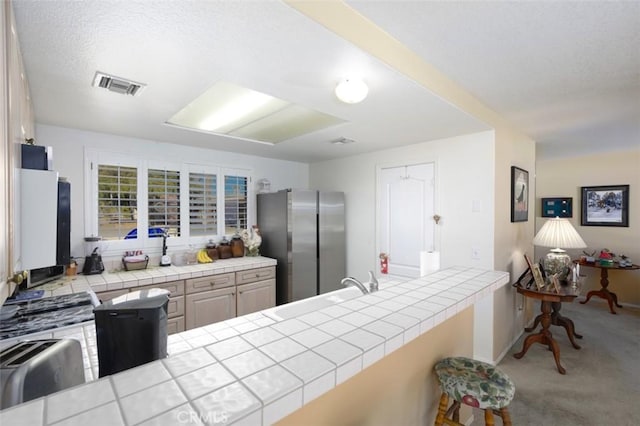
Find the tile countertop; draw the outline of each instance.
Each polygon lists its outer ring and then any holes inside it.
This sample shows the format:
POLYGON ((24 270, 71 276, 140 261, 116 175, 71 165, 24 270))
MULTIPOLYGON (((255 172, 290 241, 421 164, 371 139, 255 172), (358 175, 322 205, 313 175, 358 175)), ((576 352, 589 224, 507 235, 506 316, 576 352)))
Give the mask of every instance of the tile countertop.
POLYGON ((276 266, 277 260, 265 257, 258 256, 256 257, 243 257, 220 260, 211 263, 179 266, 157 267, 152 267, 144 270, 134 271, 106 272, 94 275, 83 275, 67 276, 37 287, 33 290, 41 289, 45 291, 44 297, 76 293, 89 290, 96 292, 111 291, 126 288, 131 288, 186 279, 263 267, 276 266))
MULTIPOLYGON (((509 273, 453 266, 410 281, 380 281, 380 291, 352 299, 286 320, 278 321, 267 310, 169 336, 169 357, 1 411, 0 420, 9 424, 50 425, 80 425, 88 422, 113 425, 202 425, 270 425, 358 373, 363 369, 508 283, 509 273)), ((97 364, 93 323, 67 330, 70 337, 79 332, 92 366, 97 364)))

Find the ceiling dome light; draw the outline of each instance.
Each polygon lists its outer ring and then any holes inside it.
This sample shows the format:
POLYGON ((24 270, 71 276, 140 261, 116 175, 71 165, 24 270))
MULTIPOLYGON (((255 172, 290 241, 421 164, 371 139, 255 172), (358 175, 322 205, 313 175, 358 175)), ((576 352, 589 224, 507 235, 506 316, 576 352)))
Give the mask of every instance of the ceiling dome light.
POLYGON ((358 103, 364 100, 368 93, 368 87, 362 80, 356 79, 345 79, 338 84, 335 89, 335 93, 338 99, 345 103, 352 104, 358 103))

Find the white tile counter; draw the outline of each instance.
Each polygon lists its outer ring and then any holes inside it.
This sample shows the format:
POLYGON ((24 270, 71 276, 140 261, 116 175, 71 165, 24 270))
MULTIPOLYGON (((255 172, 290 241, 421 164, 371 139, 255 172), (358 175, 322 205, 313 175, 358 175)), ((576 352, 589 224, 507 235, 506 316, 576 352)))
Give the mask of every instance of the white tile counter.
MULTIPOLYGON (((454 266, 408 282, 381 282, 380 291, 362 296, 283 320, 272 314, 278 307, 170 336, 167 358, 20 405, 0 412, 0 419, 4 424, 55 425, 97 424, 192 425, 269 425, 291 413, 382 358, 508 283, 509 273, 454 266)), ((91 354, 96 342, 89 333, 90 326, 85 324, 82 331, 91 363, 98 360, 91 354)))
POLYGON ((259 256, 255 257, 243 257, 220 260, 211 263, 180 266, 156 267, 138 271, 104 272, 100 274, 67 276, 43 285, 36 288, 45 290, 44 297, 76 293, 89 290, 96 292, 109 291, 163 283, 178 280, 194 278, 210 275, 241 271, 249 269, 273 266, 277 264, 277 260, 266 257, 259 256))

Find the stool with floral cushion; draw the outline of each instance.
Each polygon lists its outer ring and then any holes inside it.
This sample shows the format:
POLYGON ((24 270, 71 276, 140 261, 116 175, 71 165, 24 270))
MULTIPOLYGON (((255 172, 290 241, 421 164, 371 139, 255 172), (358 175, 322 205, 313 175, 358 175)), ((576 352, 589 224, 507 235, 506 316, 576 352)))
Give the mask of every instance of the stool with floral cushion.
POLYGON ((509 377, 493 365, 464 357, 450 357, 439 361, 434 368, 442 390, 435 426, 448 425, 459 425, 459 407, 463 404, 484 410, 485 425, 494 425, 494 413, 500 416, 504 425, 511 425, 511 421, 507 407, 513 398, 515 391, 515 386, 509 377), (453 398, 453 404, 447 409, 449 398, 453 398))

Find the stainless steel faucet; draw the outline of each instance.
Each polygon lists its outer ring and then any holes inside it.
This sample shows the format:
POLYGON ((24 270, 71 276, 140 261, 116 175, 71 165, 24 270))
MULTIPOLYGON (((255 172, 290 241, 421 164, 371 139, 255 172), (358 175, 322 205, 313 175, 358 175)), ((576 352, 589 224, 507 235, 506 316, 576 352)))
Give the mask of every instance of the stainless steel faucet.
POLYGON ((367 289, 365 285, 355 278, 353 277, 347 277, 341 280, 341 284, 344 286, 355 286, 360 289, 363 294, 374 293, 372 292, 378 291, 378 282, 374 275, 373 271, 369 271, 369 280, 368 284, 370 289, 367 289))
POLYGON ((356 278, 352 277, 347 277, 343 279, 342 278, 341 283, 342 285, 347 287, 352 285, 357 287, 364 294, 368 294, 369 292, 365 286, 359 281, 356 278))

